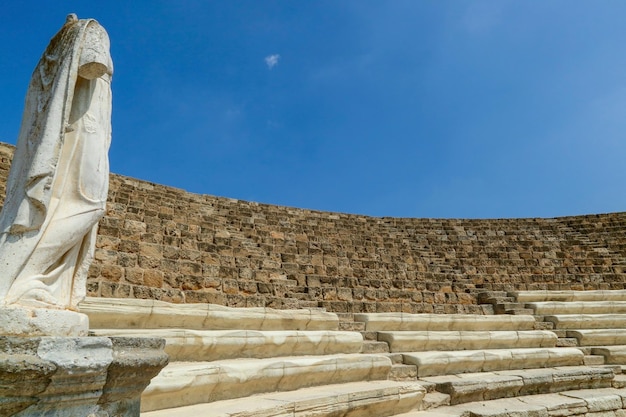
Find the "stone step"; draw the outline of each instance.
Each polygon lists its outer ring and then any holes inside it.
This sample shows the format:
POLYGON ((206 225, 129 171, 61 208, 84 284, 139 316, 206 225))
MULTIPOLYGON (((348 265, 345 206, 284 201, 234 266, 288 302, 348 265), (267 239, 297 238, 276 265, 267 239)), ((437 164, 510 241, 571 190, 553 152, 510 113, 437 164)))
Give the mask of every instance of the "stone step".
POLYGON ((389 353, 389 347, 387 343, 382 341, 369 341, 363 341, 361 352, 364 353, 389 353))
POLYGON ((365 326, 364 323, 356 322, 348 322, 340 321, 338 325, 338 330, 345 331, 349 331, 360 332, 365 330, 365 326))
POLYGON ((519 302, 524 303, 550 301, 568 302, 575 301, 626 301, 626 290, 600 290, 578 291, 569 290, 549 291, 538 290, 534 291, 523 291, 509 292, 507 295, 515 298, 519 302))
POLYGON ((569 330, 570 329, 601 329, 626 328, 626 314, 568 314, 560 315, 548 315, 544 317, 544 321, 553 323, 555 329, 569 330))
POLYGON ((626 330, 622 328, 623 329, 591 329, 567 330, 567 337, 574 338, 576 339, 579 346, 591 346, 614 345, 626 345, 626 330))
POLYGON ((404 363, 416 365, 418 369, 418 377, 476 372, 485 372, 518 369, 544 368, 558 366, 570 366, 583 365, 584 355, 578 348, 523 348, 519 349, 462 350, 458 351, 435 351, 403 353, 404 363))
POLYGON ((578 346, 578 342, 576 338, 570 338, 567 337, 563 338, 559 338, 557 341, 556 346, 559 347, 574 347, 578 346))
POLYGON ((378 336, 377 337, 378 332, 374 331, 361 331, 361 333, 363 337, 364 340, 371 340, 376 341, 378 336))
POLYGON ((416 382, 399 382, 387 380, 328 385, 317 387, 304 388, 294 391, 263 394, 241 399, 234 399, 141 413, 141 417, 183 417, 200 416, 223 417, 274 417, 301 416, 332 417, 350 415, 385 417, 419 408, 425 396, 425 389, 416 382))
POLYGON ((388 332, 378 332, 378 339, 387 343, 391 352, 406 352, 448 350, 465 350, 488 349, 544 347, 554 347, 558 339, 552 331, 536 330, 528 330, 526 331, 410 331, 388 332))
POLYGON ((317 309, 279 310, 268 308, 234 308, 211 304, 175 304, 156 300, 103 298, 87 297, 79 306, 80 311, 88 315, 91 329, 135 329, 180 328, 202 330, 226 330, 230 329, 245 330, 337 330, 339 321, 337 315, 317 309))
POLYGON ((600 355, 585 355, 584 358, 584 365, 589 366, 595 366, 604 365, 605 363, 604 356, 600 355))
POLYGON ((550 315, 577 314, 622 314, 626 313, 626 301, 576 301, 568 302, 547 301, 543 302, 534 302, 526 303, 526 307, 534 310, 534 314, 547 316, 550 315))
POLYGON ((344 355, 311 356, 258 359, 240 359, 205 362, 174 362, 165 367, 151 382, 142 395, 141 403, 143 411, 149 411, 244 397, 256 394, 281 391, 289 391, 312 386, 374 380, 387 379, 392 365, 390 359, 383 355, 350 354, 344 355))
POLYGON ((428 411, 414 411, 396 415, 396 417, 524 417, 573 416, 616 417, 625 415, 622 411, 626 402, 626 389, 603 388, 599 389, 586 389, 562 391, 558 393, 531 395, 485 401, 472 402, 451 406, 446 406, 428 411))
POLYGON ((553 330, 554 326, 553 323, 549 322, 537 321, 535 324, 534 329, 537 330, 548 330, 555 331, 553 330))
POLYGON ((418 409, 423 410, 435 409, 441 407, 450 405, 450 395, 442 393, 436 391, 431 392, 427 392, 422 401, 418 409))
POLYGON ((360 353, 363 342, 361 334, 357 332, 325 331, 266 331, 244 330, 222 330, 210 331, 175 329, 97 329, 92 331, 93 335, 113 336, 158 337, 166 340, 165 352, 170 356, 170 361, 202 361, 244 358, 264 358, 285 356, 320 355, 346 353, 360 353))
POLYGON ((392 362, 392 364, 403 364, 403 357, 401 353, 387 353, 386 356, 389 357, 392 362))
POLYGON ((591 347, 591 354, 596 355, 603 355, 606 364, 622 365, 626 365, 626 345, 617 345, 613 346, 607 346, 591 347))
POLYGON ((440 376, 427 377, 423 378, 424 381, 436 384, 436 390, 450 395, 450 403, 454 405, 461 403, 542 393, 551 393, 579 389, 611 387, 611 383, 614 377, 612 370, 602 367, 572 366, 564 366, 542 369, 527 369, 440 376))
POLYGON ((399 381, 408 381, 417 379, 417 367, 413 365, 399 364, 393 364, 390 371, 389 378, 390 380, 399 381))
POLYGON ((354 317, 355 321, 364 322, 367 331, 442 331, 455 330, 459 331, 482 330, 534 330, 535 319, 531 316, 493 315, 449 314, 420 314, 398 313, 355 313, 354 317))
POLYGON ((620 374, 621 375, 616 375, 612 382, 612 387, 615 388, 626 388, 626 375, 620 374))

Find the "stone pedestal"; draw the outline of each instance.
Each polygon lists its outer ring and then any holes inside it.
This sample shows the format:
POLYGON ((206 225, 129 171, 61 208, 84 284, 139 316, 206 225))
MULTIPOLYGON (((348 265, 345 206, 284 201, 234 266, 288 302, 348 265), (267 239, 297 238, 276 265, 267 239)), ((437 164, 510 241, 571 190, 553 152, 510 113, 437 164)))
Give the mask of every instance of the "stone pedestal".
POLYGON ((27 308, 19 306, 0 307, 0 335, 21 336, 19 337, 52 336, 67 336, 74 337, 87 336, 89 327, 89 320, 86 314, 80 313, 75 311, 37 308, 27 308))
POLYGON ((22 417, 30 416, 67 417, 139 417, 140 395, 150 381, 167 363, 168 359, 163 350, 165 343, 164 339, 144 338, 91 337, 24 337, 0 336, 0 415, 22 417))

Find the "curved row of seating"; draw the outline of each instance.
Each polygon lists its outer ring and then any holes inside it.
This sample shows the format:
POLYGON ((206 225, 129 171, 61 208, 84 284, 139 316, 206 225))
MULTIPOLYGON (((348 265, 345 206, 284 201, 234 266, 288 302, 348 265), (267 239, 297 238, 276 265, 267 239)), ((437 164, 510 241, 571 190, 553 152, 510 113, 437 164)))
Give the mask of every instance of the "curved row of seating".
MULTIPOLYGON (((523 311, 530 310, 537 321, 537 328, 550 328, 556 340, 555 349, 563 351, 578 351, 586 365, 555 367, 485 373, 460 373, 454 376, 459 380, 452 380, 445 376, 426 377, 419 380, 436 383, 436 390, 450 393, 461 400, 451 401, 452 405, 444 406, 432 411, 414 411, 401 415, 402 417, 467 416, 486 417, 531 416, 626 416, 626 376, 621 373, 626 367, 626 291, 521 291, 508 293, 506 297, 500 296, 503 302, 521 304, 523 311), (523 381, 513 381, 512 376, 519 376, 523 381), (487 389, 481 392, 480 385, 487 389)), ((493 295, 485 298, 494 300, 499 297, 493 295)), ((495 311, 507 311, 504 307, 495 311)))
POLYGON ((88 298, 79 308, 90 317, 91 331, 94 335, 159 337, 166 340, 165 350, 170 356, 170 362, 152 381, 142 395, 141 408, 143 416, 273 416, 300 415, 333 416, 348 412, 366 415, 387 416, 419 408, 426 391, 418 381, 390 381, 388 377, 393 364, 386 354, 362 354, 363 336, 358 332, 338 331, 339 321, 337 315, 319 309, 277 310, 266 308, 242 309, 202 304, 178 305, 149 300, 88 298))
POLYGON ((151 383, 142 396, 142 417, 170 416, 177 417, 208 415, 221 417, 274 416, 380 416, 430 417, 434 416, 587 415, 626 412, 626 381, 620 373, 626 363, 626 318, 612 309, 624 302, 616 293, 608 293, 603 302, 599 293, 589 292, 590 301, 582 294, 562 292, 554 293, 554 301, 546 292, 513 294, 528 308, 551 306, 547 315, 459 315, 384 313, 354 314, 353 319, 364 332, 339 330, 338 316, 320 309, 276 310, 267 308, 241 309, 202 304, 176 305, 157 301, 89 298, 80 307, 89 317, 94 335, 159 337, 165 339, 170 362, 151 383), (559 310, 554 303, 606 303, 604 314, 572 313, 572 304, 559 310), (367 343, 383 348, 384 352, 372 353, 367 343), (594 396, 604 399, 601 406, 594 396))

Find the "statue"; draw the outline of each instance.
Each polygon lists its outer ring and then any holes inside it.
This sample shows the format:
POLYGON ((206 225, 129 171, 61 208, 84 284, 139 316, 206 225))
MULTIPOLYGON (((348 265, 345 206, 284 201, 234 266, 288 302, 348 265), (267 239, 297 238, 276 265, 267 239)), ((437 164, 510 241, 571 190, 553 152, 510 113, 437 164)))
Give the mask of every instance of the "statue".
POLYGON ((80 20, 72 13, 59 32, 54 36, 34 70, 28 90, 20 133, 7 183, 7 192, 0 218, 0 308, 75 310, 86 293, 86 278, 93 255, 98 222, 104 214, 108 190, 108 151, 111 133, 111 94, 110 83, 113 70, 107 32, 93 19, 80 20))

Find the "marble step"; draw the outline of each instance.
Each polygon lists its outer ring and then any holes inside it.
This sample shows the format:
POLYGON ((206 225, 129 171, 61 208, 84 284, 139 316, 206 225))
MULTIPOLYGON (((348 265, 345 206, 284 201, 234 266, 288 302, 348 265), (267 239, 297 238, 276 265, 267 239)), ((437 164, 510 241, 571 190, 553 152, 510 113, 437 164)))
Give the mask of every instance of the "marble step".
POLYGON ((88 315, 91 329, 133 329, 180 328, 202 330, 226 330, 230 329, 245 330, 337 330, 339 323, 338 315, 315 309, 279 310, 268 308, 234 308, 211 304, 176 304, 153 300, 101 298, 87 297, 79 306, 80 311, 88 315))
POLYGON ((605 361, 604 356, 600 355, 585 355, 584 360, 584 365, 589 366, 595 366, 604 365, 605 361))
POLYGON ((517 369, 523 369, 542 368, 558 366, 575 366, 584 364, 584 354, 578 348, 522 348, 518 349, 461 350, 457 351, 441 351, 407 352, 403 353, 403 363, 417 366, 418 377, 478 372, 484 372, 517 369))
POLYGON ((407 352, 439 350, 463 350, 540 347, 555 347, 558 338, 552 331, 538 330, 528 330, 526 331, 412 331, 378 332, 378 339, 388 343, 390 352, 407 352))
POLYGON ((579 346, 592 346, 615 345, 626 345, 626 330, 622 328, 623 329, 589 329, 569 330, 566 332, 568 338, 576 338, 579 346))
POLYGON ((617 365, 626 365, 626 345, 615 345, 613 346, 600 346, 591 348, 591 354, 596 355, 600 355, 604 357, 606 364, 617 365))
POLYGON ((626 313, 626 301, 578 301, 568 302, 547 301, 543 302, 534 302, 526 303, 526 307, 531 308, 535 311, 535 315, 541 315, 545 316, 550 315, 575 314, 622 314, 626 313))
POLYGON ((141 417, 196 417, 200 416, 223 417, 304 417, 372 416, 386 417, 419 408, 425 395, 425 389, 416 382, 400 382, 383 380, 329 385, 301 389, 294 391, 262 394, 240 399, 234 399, 141 413, 141 417))
POLYGON ((165 367, 151 382, 142 395, 142 410, 148 411, 243 397, 261 393, 280 391, 289 391, 312 386, 372 380, 387 379, 392 365, 390 359, 384 355, 347 354, 343 355, 309 356, 256 359, 240 359, 206 362, 174 362, 165 367))
POLYGON ((524 303, 550 301, 568 302, 575 301, 626 301, 626 290, 600 290, 578 291, 569 290, 547 291, 538 290, 536 291, 523 291, 509 292, 508 295, 515 298, 519 302, 524 303))
POLYGON ((453 375, 437 376, 421 378, 419 380, 436 384, 437 391, 450 395, 450 405, 468 402, 542 393, 550 393, 578 389, 610 387, 615 374, 610 368, 604 367, 569 366, 538 369, 522 369, 453 375))
POLYGON ((544 321, 553 323, 555 329, 563 330, 576 329, 601 329, 622 328, 626 328, 626 314, 561 314, 557 315, 548 315, 544 316, 544 321))
POLYGON ((358 313, 353 315, 355 321, 364 322, 366 331, 443 331, 498 330, 534 330, 535 317, 518 315, 489 315, 453 314, 420 314, 398 313, 358 313))
POLYGON ((396 415, 396 417, 529 417, 567 416, 610 417, 624 416, 624 413, 619 411, 625 409, 626 399, 626 389, 602 388, 598 389, 583 389, 562 391, 558 393, 530 395, 486 401, 471 402, 452 406, 446 406, 427 411, 413 411, 396 415))
POLYGON ((93 335, 113 336, 158 337, 166 340, 165 352, 170 356, 170 361, 203 361, 242 358, 264 358, 286 356, 338 354, 341 353, 360 353, 363 342, 361 334, 357 332, 329 331, 300 331, 296 330, 280 331, 232 330, 146 329, 97 329, 92 331, 93 335))

